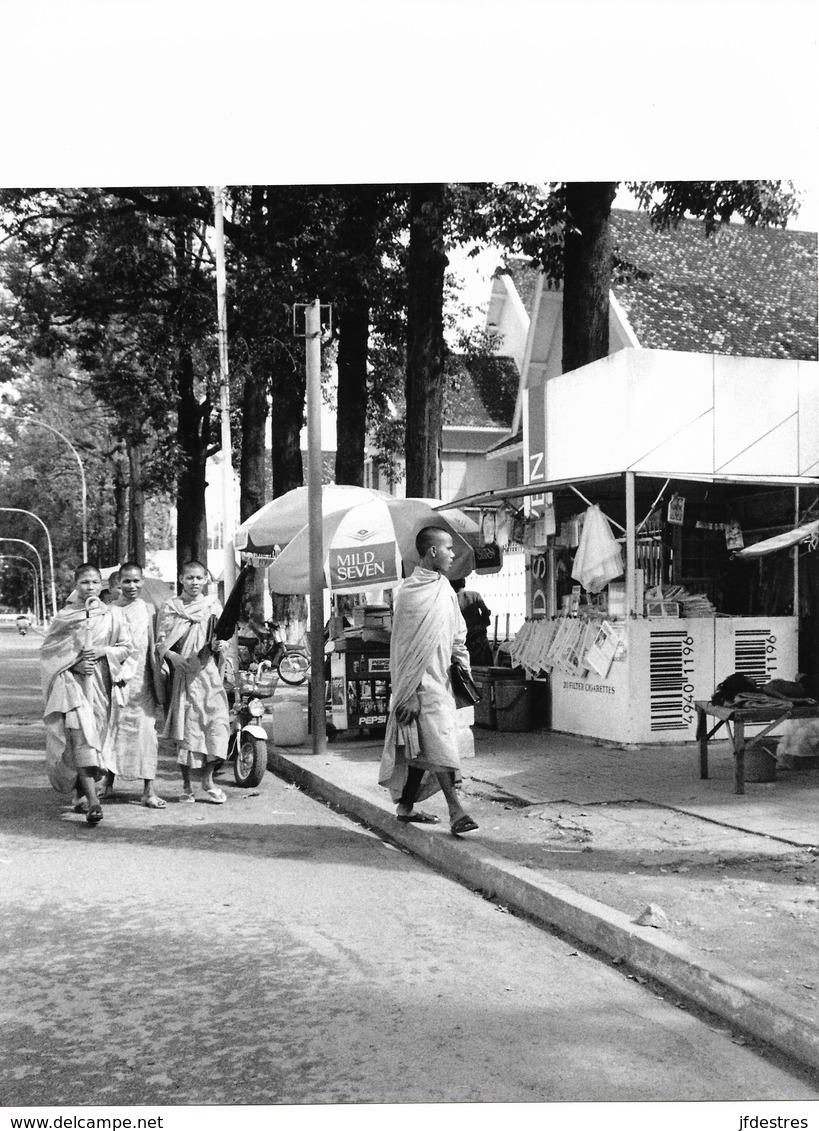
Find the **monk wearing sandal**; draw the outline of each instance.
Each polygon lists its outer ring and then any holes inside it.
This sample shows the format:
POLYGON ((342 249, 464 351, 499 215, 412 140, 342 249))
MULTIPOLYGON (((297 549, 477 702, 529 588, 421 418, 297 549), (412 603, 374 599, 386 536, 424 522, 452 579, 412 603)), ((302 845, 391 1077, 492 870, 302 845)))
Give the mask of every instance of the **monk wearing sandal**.
POLYGON ((460 777, 456 707, 450 684, 449 667, 454 660, 469 670, 469 654, 466 648, 466 628, 455 593, 445 578, 455 559, 451 535, 438 527, 424 527, 415 540, 421 563, 399 589, 394 606, 390 656, 392 697, 378 782, 388 788, 397 804, 396 819, 402 823, 438 823, 438 816, 414 809, 416 804, 441 789, 447 802, 451 832, 456 835, 477 829, 479 825, 463 810, 456 787, 460 777))
POLYGON ((140 801, 143 806, 153 809, 166 809, 166 802, 156 793, 155 784, 158 760, 157 722, 160 714, 163 690, 155 653, 154 610, 141 596, 144 581, 142 567, 134 562, 125 562, 117 573, 121 596, 113 603, 121 609, 131 635, 134 653, 129 662, 131 669, 125 689, 124 703, 113 722, 110 738, 109 763, 99 796, 101 801, 112 798, 115 777, 127 780, 143 780, 143 791, 140 801))
POLYGON ((76 812, 85 813, 87 823, 93 827, 103 819, 103 812, 97 792, 97 784, 109 764, 111 738, 118 714, 124 701, 124 685, 131 673, 129 662, 133 649, 129 629, 120 609, 103 604, 99 597, 102 586, 100 571, 92 563, 82 563, 74 573, 75 590, 64 608, 52 620, 40 652, 42 682, 45 703, 46 763, 50 782, 57 791, 68 793, 74 789, 72 801, 76 812))
POLYGON ((214 784, 213 773, 219 762, 226 759, 229 734, 229 712, 227 698, 215 657, 224 645, 212 637, 212 628, 222 610, 218 601, 206 594, 209 575, 204 565, 196 560, 183 564, 180 579, 182 594, 164 603, 159 613, 157 627, 157 656, 160 662, 167 662, 174 676, 167 706, 163 737, 174 740, 183 783, 180 802, 194 803, 197 799, 192 786, 191 770, 201 771, 201 800, 222 805, 227 799, 224 791, 214 784))

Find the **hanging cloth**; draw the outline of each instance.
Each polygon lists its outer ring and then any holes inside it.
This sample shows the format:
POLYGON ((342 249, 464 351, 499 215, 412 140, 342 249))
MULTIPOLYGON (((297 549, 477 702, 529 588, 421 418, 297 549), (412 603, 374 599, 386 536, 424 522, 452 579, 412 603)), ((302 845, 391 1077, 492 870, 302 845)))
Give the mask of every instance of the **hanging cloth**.
POLYGON ((613 535, 608 521, 596 504, 587 510, 572 570, 572 577, 579 582, 587 592, 594 594, 599 592, 611 581, 621 576, 624 571, 621 549, 613 535))

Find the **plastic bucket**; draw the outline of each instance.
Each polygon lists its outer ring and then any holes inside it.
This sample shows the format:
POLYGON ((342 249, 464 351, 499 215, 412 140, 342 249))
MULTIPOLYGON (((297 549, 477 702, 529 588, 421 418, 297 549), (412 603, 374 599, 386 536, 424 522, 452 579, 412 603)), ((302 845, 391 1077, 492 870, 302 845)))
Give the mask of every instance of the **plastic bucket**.
POLYGON ((493 680, 489 672, 493 670, 485 666, 475 666, 471 668, 474 681, 481 695, 481 699, 474 707, 475 724, 492 729, 496 729, 496 721, 492 691, 493 680))
POLYGON ((521 671, 499 666, 472 666, 473 677, 482 696, 481 701, 475 705, 475 724, 502 731, 524 731, 533 729, 536 724, 539 685, 521 678, 521 671))
POLYGON ((535 701, 533 684, 527 681, 521 682, 506 680, 499 680, 494 683, 494 692, 496 727, 498 731, 528 731, 534 727, 534 705, 535 701))
POLYGON ((763 741, 751 749, 746 751, 744 759, 744 777, 746 782, 758 783, 773 782, 776 778, 776 770, 777 760, 769 745, 763 741))
POLYGON ((287 699, 272 704, 272 739, 274 744, 280 746, 299 746, 305 744, 308 739, 308 724, 306 714, 300 701, 287 699))

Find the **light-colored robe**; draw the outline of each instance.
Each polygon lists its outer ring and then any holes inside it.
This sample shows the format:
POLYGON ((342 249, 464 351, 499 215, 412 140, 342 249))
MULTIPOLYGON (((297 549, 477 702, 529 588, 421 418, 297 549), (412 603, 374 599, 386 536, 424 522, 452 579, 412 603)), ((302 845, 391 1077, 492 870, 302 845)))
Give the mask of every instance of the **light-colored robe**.
MULTIPOLYGON (((466 628, 455 593, 445 576, 418 566, 401 587, 395 601, 390 653, 391 702, 378 781, 390 790, 393 800, 398 801, 406 783, 408 766, 413 765, 426 770, 454 770, 458 778, 460 767, 458 721, 449 675, 450 664, 456 660, 469 670, 469 655, 465 645, 466 628), (417 691, 422 709, 416 721, 406 726, 398 723, 394 712, 417 691)), ((440 788, 433 771, 424 775, 416 800, 423 800, 440 788)))
POLYGON ((127 662, 132 653, 130 633, 120 610, 102 603, 87 614, 84 604, 77 598, 56 615, 50 625, 40 652, 41 672, 46 732, 46 768, 52 787, 61 792, 69 792, 75 785, 78 766, 109 769, 111 726, 124 701, 122 682, 128 675, 127 662), (84 677, 70 670, 78 661, 85 646, 102 649, 105 655, 96 663, 92 676, 84 677), (82 752, 77 762, 77 747, 82 752))
POLYGON ((229 713, 227 697, 219 670, 213 655, 206 653, 202 668, 195 674, 186 673, 178 663, 178 656, 186 660, 201 652, 207 642, 211 617, 218 618, 222 608, 216 598, 201 596, 191 601, 181 597, 175 597, 164 603, 159 612, 156 631, 158 660, 168 659, 173 671, 173 682, 168 702, 163 737, 173 739, 179 748, 205 755, 209 761, 226 758, 229 732, 229 713))
POLYGON ((125 688, 124 703, 112 723, 110 742, 110 768, 117 776, 127 780, 154 780, 157 770, 157 723, 162 692, 155 651, 154 608, 139 597, 130 603, 121 597, 113 606, 121 609, 133 642, 133 655, 128 662, 129 678, 125 688))

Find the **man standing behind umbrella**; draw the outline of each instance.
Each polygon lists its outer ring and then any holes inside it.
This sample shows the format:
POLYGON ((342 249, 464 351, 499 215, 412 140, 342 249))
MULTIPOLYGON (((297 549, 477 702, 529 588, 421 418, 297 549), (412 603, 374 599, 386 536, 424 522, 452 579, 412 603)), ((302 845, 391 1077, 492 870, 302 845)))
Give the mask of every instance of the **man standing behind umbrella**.
POLYGON ((456 595, 445 579, 454 559, 452 535, 437 527, 423 527, 415 541, 420 563, 398 592, 394 608, 390 658, 392 697, 379 778, 397 804, 397 819, 402 822, 437 823, 438 817, 414 810, 414 804, 441 789, 448 804, 451 833, 458 834, 479 828, 476 822, 464 811, 456 792, 456 782, 460 776, 456 708, 449 677, 450 663, 457 661, 469 669, 469 655, 465 645, 466 629, 456 595))

